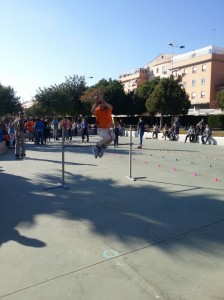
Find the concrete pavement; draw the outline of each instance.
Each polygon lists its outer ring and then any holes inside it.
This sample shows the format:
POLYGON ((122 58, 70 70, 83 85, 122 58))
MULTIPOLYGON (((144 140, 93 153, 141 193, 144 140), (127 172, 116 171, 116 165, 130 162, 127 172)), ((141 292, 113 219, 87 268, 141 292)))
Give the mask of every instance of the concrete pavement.
MULTIPOLYGON (((65 166, 64 180, 68 189, 60 188, 45 190, 44 187, 54 187, 62 180, 62 156, 60 143, 51 142, 44 146, 27 144, 27 159, 15 161, 12 149, 0 157, 0 175, 1 181, 0 204, 0 299, 13 300, 57 300, 61 299, 102 300, 120 299, 129 300, 174 299, 189 300, 224 299, 224 234, 224 201, 223 148, 218 146, 145 139, 143 150, 136 150, 138 139, 133 137, 132 168, 132 177, 145 177, 135 181, 128 179, 129 171, 129 138, 125 137, 120 138, 121 145, 116 149, 109 147, 102 159, 95 159, 88 144, 81 144, 80 137, 67 144, 74 146, 65 148, 65 166)), ((94 143, 98 137, 91 136, 90 144, 94 143)))

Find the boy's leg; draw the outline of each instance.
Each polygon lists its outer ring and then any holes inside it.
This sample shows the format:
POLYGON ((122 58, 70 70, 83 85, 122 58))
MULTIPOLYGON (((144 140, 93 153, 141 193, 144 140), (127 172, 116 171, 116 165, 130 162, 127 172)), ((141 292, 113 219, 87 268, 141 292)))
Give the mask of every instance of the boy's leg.
POLYGON ((115 133, 114 135, 113 131, 108 128, 99 128, 97 129, 97 133, 101 138, 102 139, 95 144, 99 147, 105 146, 106 148, 110 143, 114 141, 115 137, 115 133))

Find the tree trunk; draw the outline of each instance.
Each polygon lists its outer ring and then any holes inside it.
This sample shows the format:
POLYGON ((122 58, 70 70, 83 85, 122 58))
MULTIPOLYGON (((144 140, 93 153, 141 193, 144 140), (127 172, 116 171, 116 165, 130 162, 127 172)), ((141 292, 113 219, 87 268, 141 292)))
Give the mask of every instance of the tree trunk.
POLYGON ((162 129, 163 123, 163 114, 161 114, 160 121, 160 129, 162 129))

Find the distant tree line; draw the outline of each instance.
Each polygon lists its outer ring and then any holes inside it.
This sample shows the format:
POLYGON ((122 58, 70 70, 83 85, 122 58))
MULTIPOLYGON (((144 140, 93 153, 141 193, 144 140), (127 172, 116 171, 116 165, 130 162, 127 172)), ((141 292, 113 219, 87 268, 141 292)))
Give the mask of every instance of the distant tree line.
POLYGON ((3 116, 9 114, 14 114, 21 110, 22 109, 22 105, 20 101, 20 97, 17 97, 15 92, 13 88, 10 86, 3 86, 0 82, 0 116, 3 116))
MULTIPOLYGON (((129 116, 140 115, 147 115, 153 116, 159 113, 161 115, 160 122, 160 126, 162 126, 164 116, 186 115, 191 105, 189 98, 181 82, 180 78, 175 79, 172 75, 168 78, 156 78, 150 81, 144 83, 134 91, 127 93, 124 92, 123 86, 119 81, 110 79, 109 80, 103 79, 89 88, 86 84, 84 76, 73 75, 65 78, 64 82, 47 87, 38 89, 34 98, 34 102, 32 106, 26 110, 26 115, 31 117, 40 116, 51 116, 55 115, 62 116, 90 115, 91 108, 93 99, 96 94, 101 94, 113 107, 113 115, 125 115, 129 116)), ((23 108, 19 97, 17 97, 12 87, 5 87, 0 84, 0 115, 16 113, 23 108)), ((218 96, 218 100, 221 108, 224 108, 224 92, 220 92, 218 96)))

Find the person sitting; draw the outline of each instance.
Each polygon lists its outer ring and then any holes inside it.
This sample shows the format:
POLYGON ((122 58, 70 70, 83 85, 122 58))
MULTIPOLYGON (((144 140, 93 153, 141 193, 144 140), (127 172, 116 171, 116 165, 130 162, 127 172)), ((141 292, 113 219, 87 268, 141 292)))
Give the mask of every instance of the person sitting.
POLYGON ((185 138, 185 142, 186 144, 188 137, 189 139, 189 141, 192 142, 194 138, 194 128, 191 124, 187 132, 187 134, 185 138))
POLYGON ((176 131, 176 127, 174 126, 172 126, 169 132, 169 140, 172 141, 177 141, 178 139, 178 132, 176 131))
POLYGON ((160 132, 157 124, 156 123, 153 127, 153 131, 152 136, 153 139, 158 139, 158 133, 160 132))
POLYGON ((202 144, 206 144, 208 141, 211 135, 211 130, 208 124, 207 123, 204 131, 204 132, 201 137, 202 144))

